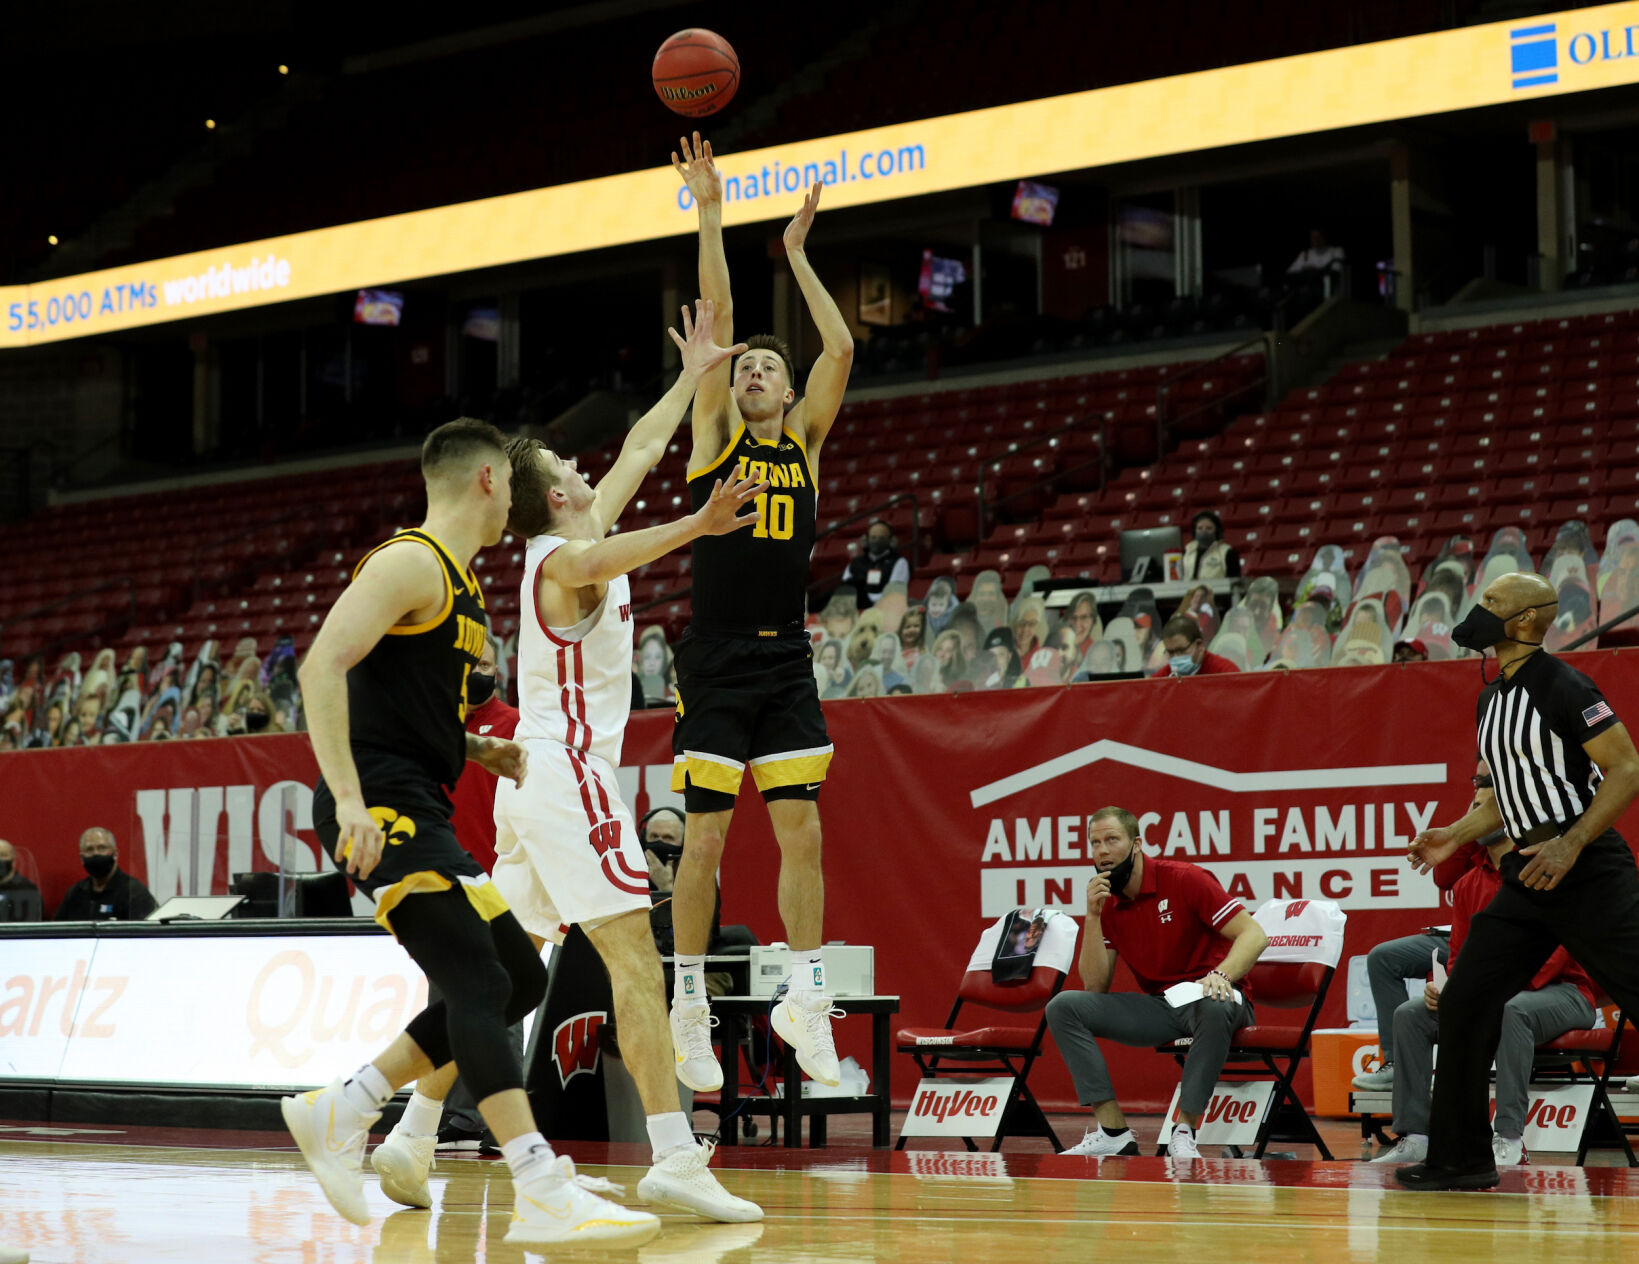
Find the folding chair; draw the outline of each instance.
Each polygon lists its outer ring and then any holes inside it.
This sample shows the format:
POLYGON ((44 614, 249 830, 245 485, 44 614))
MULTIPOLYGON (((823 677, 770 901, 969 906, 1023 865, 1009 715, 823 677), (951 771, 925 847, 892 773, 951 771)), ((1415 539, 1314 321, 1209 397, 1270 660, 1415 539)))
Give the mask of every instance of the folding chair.
MULTIPOLYGON (((1338 904, 1329 900, 1267 900, 1254 914, 1270 943, 1246 978, 1254 1008, 1306 1010, 1301 1025, 1273 1025, 1256 1021, 1236 1032, 1220 1078, 1247 1081, 1269 1078, 1276 1083, 1274 1098, 1257 1133, 1253 1157, 1261 1159, 1271 1141, 1293 1141, 1315 1146, 1324 1161, 1333 1158, 1296 1090, 1295 1078, 1302 1061, 1311 1055, 1311 1037, 1341 955, 1346 918, 1338 904)), ((1191 1047, 1186 1040, 1159 1047, 1158 1052, 1172 1054, 1181 1067, 1191 1047)))
MULTIPOLYGON (((1046 1137, 1057 1153, 1065 1149, 1027 1085, 1028 1074, 1040 1054, 1047 1027, 1045 1006, 1061 989, 1074 956, 1080 926, 1072 916, 1051 917, 1029 977, 998 983, 990 970, 1008 913, 984 931, 974 949, 944 1029, 904 1028, 897 1033, 897 1052, 910 1055, 925 1077, 986 1074, 1009 1075, 1016 1084, 992 1143, 994 1152, 1008 1135, 1046 1137), (1041 1013, 1035 1027, 998 1025, 956 1026, 965 1004, 1013 1014, 1041 1013)), ((962 1138, 968 1151, 979 1149, 970 1137, 962 1138)), ((907 1139, 902 1133, 895 1147, 902 1150, 907 1139)))
MULTIPOLYGON (((1567 1083, 1593 1083, 1594 1089, 1589 1115, 1582 1130, 1575 1162, 1582 1167, 1591 1148, 1622 1148, 1629 1167, 1639 1167, 1639 1161, 1609 1096, 1608 1087, 1613 1074, 1633 1074, 1639 1061, 1631 1053, 1623 1060, 1624 1014, 1619 1008, 1605 1028, 1576 1030, 1564 1033, 1538 1046, 1533 1059, 1533 1080, 1552 1080, 1567 1083)), ((1599 1006, 1609 1003, 1607 998, 1599 997, 1599 1006)))

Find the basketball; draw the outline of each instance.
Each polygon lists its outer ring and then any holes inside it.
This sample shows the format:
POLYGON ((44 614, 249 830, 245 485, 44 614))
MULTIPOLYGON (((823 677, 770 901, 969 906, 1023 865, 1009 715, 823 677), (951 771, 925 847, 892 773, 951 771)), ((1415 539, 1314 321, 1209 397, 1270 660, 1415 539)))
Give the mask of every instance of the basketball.
POLYGON ((703 117, 719 111, 733 98, 739 84, 740 68, 738 57, 727 41, 712 31, 701 29, 685 29, 668 38, 659 48, 653 62, 652 81, 659 99, 674 113, 691 117, 703 117))

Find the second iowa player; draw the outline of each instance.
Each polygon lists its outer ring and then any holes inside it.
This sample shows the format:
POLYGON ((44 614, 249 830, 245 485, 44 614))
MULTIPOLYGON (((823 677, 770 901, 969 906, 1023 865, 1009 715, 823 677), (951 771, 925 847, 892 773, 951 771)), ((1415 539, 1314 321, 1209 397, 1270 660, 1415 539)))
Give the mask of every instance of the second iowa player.
MULTIPOLYGON (((688 485, 694 509, 708 500, 716 479, 754 477, 770 486, 757 500, 762 519, 754 530, 694 541, 692 621, 676 650, 678 709, 674 738, 674 787, 686 797, 685 845, 673 895, 676 965, 671 1025, 679 1078, 696 1092, 719 1089, 723 1073, 713 1054, 704 970, 718 871, 738 792, 747 766, 768 810, 782 854, 777 903, 793 958, 790 990, 772 1015, 772 1025, 810 1077, 831 1087, 840 1082, 821 955, 824 896, 818 795, 832 755, 812 669, 812 648, 804 629, 810 554, 814 543, 819 452, 841 406, 852 362, 852 332, 804 254, 820 195, 817 183, 783 234, 788 260, 824 344, 799 401, 794 392, 792 355, 778 339, 764 334, 747 339, 748 351, 702 378, 694 400, 688 485)), ((732 305, 722 234, 722 179, 697 132, 672 159, 700 209, 700 295, 715 304, 717 341, 731 343, 732 305)))

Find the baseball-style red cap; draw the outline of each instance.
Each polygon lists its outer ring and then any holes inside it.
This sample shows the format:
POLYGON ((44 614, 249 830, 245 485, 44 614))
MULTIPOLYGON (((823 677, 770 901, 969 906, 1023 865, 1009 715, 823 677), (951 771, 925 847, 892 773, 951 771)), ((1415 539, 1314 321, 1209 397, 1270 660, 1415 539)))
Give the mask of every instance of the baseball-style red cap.
POLYGON ((1428 655, 1427 647, 1423 641, 1419 639, 1411 639, 1397 642, 1393 648, 1397 651, 1403 647, 1409 648, 1420 654, 1426 659, 1428 655))

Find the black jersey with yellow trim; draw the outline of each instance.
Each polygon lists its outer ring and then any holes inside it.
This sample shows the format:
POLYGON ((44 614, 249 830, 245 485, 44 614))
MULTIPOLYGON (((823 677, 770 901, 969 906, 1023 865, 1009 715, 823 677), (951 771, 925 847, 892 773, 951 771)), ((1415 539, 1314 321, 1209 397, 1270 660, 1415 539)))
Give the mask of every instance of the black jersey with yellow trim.
POLYGON ((354 570, 355 578, 367 559, 383 548, 411 540, 429 549, 439 559, 445 579, 444 602, 435 616, 418 624, 394 626, 347 675, 351 747, 384 752, 408 759, 446 786, 454 786, 466 762, 467 678, 482 656, 488 628, 481 587, 473 572, 461 568, 445 545, 420 528, 402 531, 370 551, 354 570))
POLYGON ((692 509, 699 510, 709 500, 715 481, 751 477, 770 485, 755 501, 763 519, 757 525, 720 536, 699 536, 692 545, 692 627, 705 633, 768 637, 802 634, 810 560, 815 534, 818 489, 802 442, 788 429, 776 439, 756 439, 742 423, 719 458, 687 476, 692 509))

